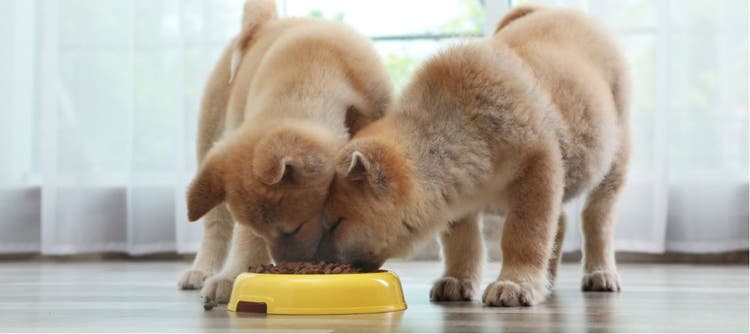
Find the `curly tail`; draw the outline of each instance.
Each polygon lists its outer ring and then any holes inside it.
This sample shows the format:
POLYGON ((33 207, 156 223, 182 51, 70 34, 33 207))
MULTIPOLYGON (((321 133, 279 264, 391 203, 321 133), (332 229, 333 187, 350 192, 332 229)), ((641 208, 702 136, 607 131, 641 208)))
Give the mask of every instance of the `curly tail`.
POLYGON ((522 5, 514 8, 504 15, 498 24, 494 32, 496 33, 506 26, 514 21, 542 8, 541 7, 535 6, 526 5, 522 5))
POLYGON ((265 23, 278 17, 275 0, 247 0, 244 6, 241 30, 237 38, 231 61, 230 76, 230 83, 236 73, 241 57, 247 49, 258 29, 265 23))

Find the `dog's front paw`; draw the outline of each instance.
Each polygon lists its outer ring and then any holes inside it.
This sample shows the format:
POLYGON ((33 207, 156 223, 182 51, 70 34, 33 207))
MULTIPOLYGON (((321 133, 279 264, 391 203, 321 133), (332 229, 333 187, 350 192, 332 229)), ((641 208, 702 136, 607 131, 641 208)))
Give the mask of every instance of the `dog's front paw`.
POLYGON ((178 281, 178 288, 185 290, 191 290, 200 289, 206 279, 211 274, 206 271, 198 269, 191 268, 183 273, 181 277, 178 281))
POLYGON ((204 302, 214 302, 220 304, 225 304, 229 301, 232 291, 234 279, 221 274, 216 275, 211 277, 206 281, 201 293, 204 302))
POLYGON ((621 290, 621 285, 619 276, 615 270, 599 270, 584 274, 582 281, 582 291, 618 292, 621 290))
POLYGON ((440 279, 435 282, 430 292, 430 300, 435 301, 468 301, 472 299, 478 290, 478 283, 471 279, 466 279, 468 278, 461 279, 449 276, 440 279))
POLYGON ((483 303, 488 306, 503 306, 507 307, 524 306, 532 306, 544 300, 546 292, 543 284, 535 284, 526 282, 522 283, 518 283, 510 280, 497 280, 489 285, 485 290, 483 297, 483 303))

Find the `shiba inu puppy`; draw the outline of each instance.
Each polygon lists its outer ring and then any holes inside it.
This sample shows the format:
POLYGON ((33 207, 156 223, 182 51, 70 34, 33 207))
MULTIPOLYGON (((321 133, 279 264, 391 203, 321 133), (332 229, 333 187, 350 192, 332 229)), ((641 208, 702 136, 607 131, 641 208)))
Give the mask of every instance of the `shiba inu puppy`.
POLYGON ((616 202, 624 184, 629 155, 628 82, 626 63, 616 43, 601 25, 581 13, 571 10, 532 7, 519 7, 502 19, 491 38, 446 49, 425 63, 386 116, 361 130, 338 154, 334 181, 326 204, 327 228, 318 250, 321 258, 374 269, 390 257, 404 255, 419 241, 440 233, 445 263, 445 275, 435 283, 430 296, 436 301, 469 300, 478 293, 483 252, 477 214, 484 209, 500 210, 506 216, 501 244, 504 265, 498 279, 484 290, 483 303, 493 306, 531 306, 544 300, 556 272, 565 226, 562 204, 583 193, 588 195, 583 215, 584 252, 583 290, 620 291, 620 282, 616 269, 613 245, 616 202))
POLYGON ((184 289, 203 288, 202 293, 207 301, 226 302, 230 295, 234 278, 251 265, 270 263, 272 257, 277 261, 310 259, 315 253, 322 230, 320 215, 333 176, 335 154, 349 139, 351 134, 382 116, 391 98, 392 85, 386 70, 369 40, 341 24, 311 19, 296 18, 278 19, 274 1, 248 0, 245 5, 241 31, 226 49, 216 65, 206 85, 199 123, 198 150, 200 168, 188 191, 188 213, 191 221, 204 217, 204 233, 200 250, 191 269, 180 279, 179 286, 184 289), (204 283, 205 278, 217 273, 204 283))

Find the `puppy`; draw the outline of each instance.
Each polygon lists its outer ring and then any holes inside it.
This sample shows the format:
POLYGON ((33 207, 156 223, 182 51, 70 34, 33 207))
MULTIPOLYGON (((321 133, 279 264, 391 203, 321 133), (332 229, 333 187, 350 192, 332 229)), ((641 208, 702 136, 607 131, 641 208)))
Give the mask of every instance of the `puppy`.
POLYGON ((626 64, 612 37, 595 21, 573 10, 519 7, 502 19, 493 35, 485 40, 447 49, 424 64, 387 115, 359 132, 340 152, 336 165, 337 172, 326 205, 329 231, 324 235, 319 251, 321 258, 359 265, 372 270, 389 258, 406 254, 415 243, 441 232, 446 274, 432 288, 431 299, 438 301, 469 300, 478 292, 483 252, 477 213, 485 209, 501 210, 506 217, 502 239, 503 267, 498 279, 484 290, 483 303, 492 306, 529 306, 543 301, 556 273, 565 226, 562 204, 583 193, 589 194, 583 215, 585 290, 617 291, 621 288, 614 257, 613 240, 616 201, 624 183, 629 154, 628 87, 626 64))
POLYGON ((334 155, 358 129, 382 116, 391 98, 391 81, 372 44, 366 38, 339 24, 303 18, 277 19, 274 1, 248 0, 245 5, 241 32, 226 49, 213 70, 205 90, 199 124, 198 148, 199 170, 188 190, 188 212, 190 221, 204 217, 204 232, 200 250, 191 269, 179 280, 182 289, 200 289, 205 278, 215 273, 223 266, 220 272, 206 281, 201 292, 207 301, 228 302, 234 278, 251 265, 271 262, 271 255, 276 261, 309 259, 315 254, 322 231, 320 215, 334 172, 334 155))

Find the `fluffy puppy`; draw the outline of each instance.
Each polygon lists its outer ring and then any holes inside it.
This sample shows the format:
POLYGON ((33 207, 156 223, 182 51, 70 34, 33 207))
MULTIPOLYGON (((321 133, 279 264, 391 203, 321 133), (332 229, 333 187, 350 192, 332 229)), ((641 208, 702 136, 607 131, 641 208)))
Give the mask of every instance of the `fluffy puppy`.
POLYGON ((204 217, 204 233, 200 250, 191 269, 179 280, 179 287, 186 289, 203 288, 203 298, 222 303, 228 301, 234 278, 249 266, 270 262, 269 253, 277 261, 310 259, 315 253, 322 230, 320 215, 333 176, 335 154, 358 129, 382 116, 391 97, 391 81, 375 50, 367 39, 341 24, 301 18, 277 19, 274 1, 248 0, 245 5, 241 31, 226 49, 216 65, 206 85, 199 124, 198 148, 199 170, 188 190, 188 212, 190 221, 204 217), (218 271, 223 266, 222 270, 203 284, 206 277, 218 271))
POLYGON ((432 287, 431 298, 438 301, 469 300, 478 292, 483 251, 478 218, 480 210, 490 209, 502 211, 506 217, 502 239, 503 267, 498 279, 484 290, 483 303, 492 306, 529 306, 543 301, 556 272, 564 230, 563 203, 581 194, 589 193, 583 215, 585 290, 618 291, 620 287, 613 250, 613 235, 616 201, 624 182, 629 153, 628 86, 625 62, 613 39, 604 28, 583 14, 571 10, 523 7, 511 11, 500 23, 494 35, 482 41, 449 48, 423 64, 389 114, 362 130, 340 151, 336 166, 337 171, 326 206, 329 230, 324 236, 319 251, 322 258, 360 265, 372 270, 391 257, 403 255, 417 242, 441 232, 446 274, 432 287))

